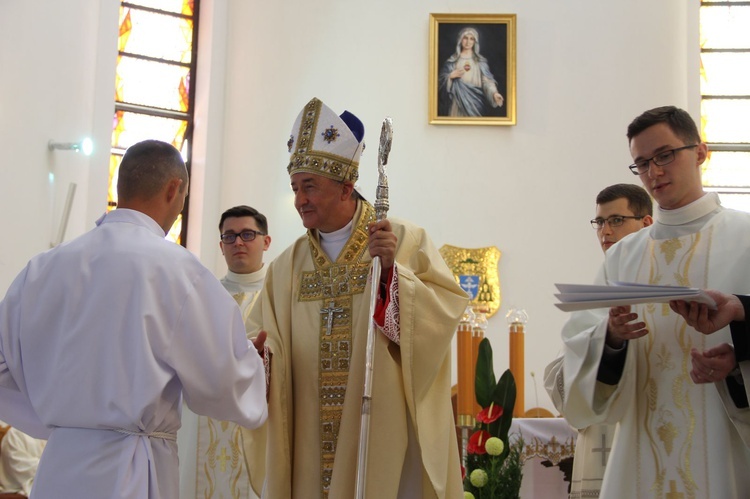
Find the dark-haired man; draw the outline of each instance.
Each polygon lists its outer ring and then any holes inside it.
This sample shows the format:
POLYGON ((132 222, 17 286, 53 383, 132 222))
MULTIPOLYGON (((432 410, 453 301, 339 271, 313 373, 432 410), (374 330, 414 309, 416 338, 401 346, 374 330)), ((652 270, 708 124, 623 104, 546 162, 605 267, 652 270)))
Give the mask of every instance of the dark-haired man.
POLYGON ((256 329, 268 331, 268 347, 271 352, 267 474, 263 493, 270 498, 355 498, 360 419, 365 371, 365 349, 369 323, 375 319, 379 327, 374 338, 373 396, 367 466, 365 497, 386 499, 407 498, 453 499, 463 493, 450 398, 450 356, 453 334, 468 300, 424 230, 408 222, 385 219, 377 222, 373 206, 361 198, 355 190, 365 126, 351 113, 336 114, 318 99, 312 99, 299 114, 287 143, 291 156, 288 165, 295 207, 307 232, 269 265, 265 286, 249 317, 256 329), (376 256, 382 260, 381 274, 370 276, 371 259, 376 256), (375 316, 370 315, 371 279, 375 282, 375 316))
POLYGON ((176 432, 180 428, 182 399, 193 412, 254 428, 264 423, 267 413, 264 368, 257 350, 263 347, 262 335, 254 346, 248 342, 239 308, 211 272, 184 248, 163 238, 183 208, 188 189, 188 173, 178 150, 170 144, 149 139, 127 148, 119 169, 117 209, 104 215, 90 232, 33 258, 12 284, 0 306, 0 418, 35 437, 48 438, 32 490, 36 497, 114 497, 132 499, 171 499, 179 496, 176 432))
POLYGON ((642 187, 632 184, 615 184, 605 188, 596 197, 596 217, 591 220, 592 227, 596 229, 598 238, 603 251, 605 252, 618 241, 624 237, 653 223, 653 204, 649 195, 642 187))
MULTIPOLYGON (((602 189, 596 197, 596 217, 589 222, 597 232, 597 237, 604 253, 613 245, 626 236, 652 224, 653 206, 650 196, 642 187, 632 184, 615 184, 602 189)), ((580 429, 576 444, 575 457, 570 486, 570 497, 575 498, 594 498, 599 496, 607 460, 606 448, 611 447, 614 434, 614 425, 604 424, 596 424, 580 429)), ((564 356, 558 356, 545 370, 545 386, 555 406, 563 415, 564 383, 564 356)))
MULTIPOLYGON (((696 384, 690 375, 691 363, 711 355, 716 347, 732 342, 728 329, 706 337, 691 327, 665 303, 648 303, 640 305, 611 307, 607 313, 582 312, 573 314, 562 332, 565 348, 564 415, 578 428, 604 421, 619 423, 605 473, 602 496, 607 498, 654 497, 747 497, 750 486, 750 451, 747 427, 736 426, 726 413, 736 409, 731 399, 722 398, 717 386, 725 384, 726 372, 708 372, 710 384, 696 384)), ((627 134, 633 162, 630 168, 658 204, 655 223, 615 244, 606 254, 605 275, 608 282, 626 281, 646 284, 720 288, 733 293, 750 293, 750 214, 722 208, 716 194, 702 191, 701 168, 709 152, 688 112, 669 105, 644 112, 629 125, 627 134)))
POLYGON ((221 281, 225 288, 235 298, 243 312, 243 318, 247 319, 250 309, 263 285, 267 267, 263 263, 263 253, 269 249, 271 242, 271 236, 269 235, 267 218, 254 208, 244 205, 239 205, 226 210, 221 216, 219 224, 220 238, 219 245, 228 267, 227 275, 221 281))
MULTIPOLYGON (((246 328, 249 324, 248 317, 252 306, 262 288, 267 268, 263 261, 263 256, 270 246, 271 238, 269 234, 267 218, 255 208, 245 205, 238 205, 228 209, 221 214, 219 224, 219 246, 227 264, 228 270, 221 283, 239 305, 246 328)), ((197 442, 196 493, 204 498, 233 497, 239 493, 242 497, 256 497, 261 492, 259 487, 253 490, 244 457, 241 434, 243 429, 235 423, 218 421, 206 416, 199 416, 197 442), (226 456, 235 456, 231 460, 226 456)), ((262 484, 264 472, 260 470, 253 481, 262 484)), ((254 445, 262 445, 262 441, 254 445)))

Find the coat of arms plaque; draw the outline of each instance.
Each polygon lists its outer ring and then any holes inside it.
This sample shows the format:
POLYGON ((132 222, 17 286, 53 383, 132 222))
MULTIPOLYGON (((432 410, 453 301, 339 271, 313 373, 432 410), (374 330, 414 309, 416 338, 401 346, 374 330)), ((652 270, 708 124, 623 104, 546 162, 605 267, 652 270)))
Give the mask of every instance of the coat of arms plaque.
POLYGON ((491 317, 501 307, 501 295, 498 264, 501 256, 499 249, 493 246, 484 248, 471 249, 461 248, 449 245, 443 245, 439 251, 461 287, 468 293, 471 299, 470 305, 484 309, 487 317, 491 317))

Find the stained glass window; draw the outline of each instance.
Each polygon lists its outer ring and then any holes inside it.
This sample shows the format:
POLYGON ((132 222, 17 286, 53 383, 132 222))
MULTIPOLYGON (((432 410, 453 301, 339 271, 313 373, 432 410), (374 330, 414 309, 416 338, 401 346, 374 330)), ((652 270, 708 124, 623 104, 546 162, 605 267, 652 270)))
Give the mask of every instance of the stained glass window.
MULTIPOLYGON (((141 0, 130 2, 121 2, 119 23, 118 56, 116 70, 115 101, 108 195, 108 205, 110 210, 117 206, 116 184, 119 164, 126 149, 131 145, 145 139, 157 139, 170 143, 180 150, 190 172, 190 152, 194 90, 191 86, 191 77, 195 72, 195 58, 197 34, 194 29, 194 17, 197 13, 198 0, 141 0)), ((182 212, 166 237, 184 245, 187 237, 186 213, 182 212)))
POLYGON ((750 1, 702 1, 700 11, 701 73, 701 132, 711 151, 708 159, 704 164, 703 181, 705 189, 719 192, 723 206, 750 211, 750 29, 750 1))

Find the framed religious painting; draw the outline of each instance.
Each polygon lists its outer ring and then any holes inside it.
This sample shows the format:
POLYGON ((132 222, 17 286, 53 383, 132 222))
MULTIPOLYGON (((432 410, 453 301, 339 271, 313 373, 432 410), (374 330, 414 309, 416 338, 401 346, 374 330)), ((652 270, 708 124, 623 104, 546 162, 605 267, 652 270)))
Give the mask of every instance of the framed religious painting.
POLYGON ((429 95, 429 123, 453 125, 516 125, 516 14, 430 14, 429 95))

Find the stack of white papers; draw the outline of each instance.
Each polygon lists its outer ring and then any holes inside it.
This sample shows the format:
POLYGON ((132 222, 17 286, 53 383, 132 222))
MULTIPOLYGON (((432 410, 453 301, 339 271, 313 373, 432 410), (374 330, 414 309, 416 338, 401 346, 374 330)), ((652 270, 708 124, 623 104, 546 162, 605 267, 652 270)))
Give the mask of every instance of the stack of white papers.
POLYGON ((616 282, 610 285, 554 284, 560 292, 554 295, 562 302, 554 305, 565 312, 646 303, 657 303, 680 300, 707 304, 711 309, 716 309, 716 304, 714 300, 699 288, 694 288, 675 286, 661 286, 622 282, 616 282))

